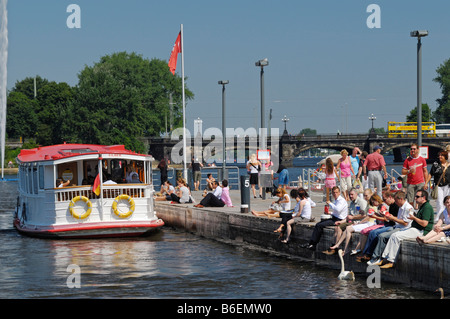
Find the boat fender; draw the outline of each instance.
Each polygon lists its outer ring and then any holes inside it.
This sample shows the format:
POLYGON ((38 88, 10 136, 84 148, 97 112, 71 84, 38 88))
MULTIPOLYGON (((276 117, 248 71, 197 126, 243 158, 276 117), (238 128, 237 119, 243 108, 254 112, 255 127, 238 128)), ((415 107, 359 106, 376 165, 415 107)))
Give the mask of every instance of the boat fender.
POLYGON ((117 196, 114 200, 112 207, 114 214, 118 216, 120 218, 126 218, 133 214, 133 213, 135 209, 135 203, 133 199, 128 195, 124 194, 117 196), (120 200, 127 200, 130 206, 129 209, 129 211, 125 213, 120 212, 117 207, 120 200))
POLYGON ((72 216, 77 219, 84 219, 88 217, 91 213, 92 209, 92 203, 87 197, 83 196, 75 196, 71 201, 69 205, 69 211, 72 216), (81 200, 86 203, 87 207, 87 209, 84 213, 80 214, 75 211, 74 208, 75 203, 79 201, 80 200, 81 200))

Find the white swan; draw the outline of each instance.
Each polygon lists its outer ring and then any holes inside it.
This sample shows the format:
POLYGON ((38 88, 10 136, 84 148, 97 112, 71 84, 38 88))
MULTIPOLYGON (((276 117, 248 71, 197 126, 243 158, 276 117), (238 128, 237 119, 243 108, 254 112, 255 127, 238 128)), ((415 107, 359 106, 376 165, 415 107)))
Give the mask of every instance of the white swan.
POLYGON ((355 276, 353 272, 354 271, 345 271, 344 260, 343 261, 342 249, 339 249, 338 252, 339 257, 341 261, 341 272, 338 276, 338 279, 341 280, 355 280, 355 276))

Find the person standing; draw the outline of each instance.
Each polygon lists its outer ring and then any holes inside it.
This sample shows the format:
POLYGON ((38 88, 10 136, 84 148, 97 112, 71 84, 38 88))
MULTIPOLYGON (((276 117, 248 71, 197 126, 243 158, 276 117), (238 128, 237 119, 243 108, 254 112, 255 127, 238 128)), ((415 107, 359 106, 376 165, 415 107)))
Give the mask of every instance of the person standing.
MULTIPOLYGON (((248 162, 247 163, 246 167, 250 175, 250 183, 254 197, 255 199, 256 197, 256 192, 255 188, 258 183, 258 175, 261 168, 261 163, 256 159, 256 155, 255 154, 251 154, 248 162)), ((262 188, 259 188, 259 196, 262 197, 262 188)))
POLYGON ((347 201, 351 200, 349 198, 348 192, 352 187, 352 176, 356 176, 356 174, 354 170, 348 154, 347 150, 343 149, 340 153, 342 157, 339 159, 336 168, 339 173, 340 171, 340 184, 341 190, 343 194, 343 196, 347 201))
POLYGON ((367 155, 366 159, 363 165, 364 179, 368 179, 368 186, 374 191, 375 187, 377 194, 381 197, 382 195, 382 188, 383 176, 381 172, 384 171, 384 179, 388 179, 387 178, 386 164, 384 158, 381 154, 382 148, 377 145, 373 148, 373 153, 367 155))
POLYGON ((426 162, 424 158, 420 156, 418 144, 412 143, 410 150, 410 155, 405 161, 403 165, 402 171, 402 175, 407 175, 407 199, 409 203, 413 204, 414 200, 414 196, 418 190, 423 189, 427 190, 427 186, 425 183, 428 177, 426 162))
POLYGON ((438 187, 438 196, 436 200, 436 207, 437 217, 445 208, 443 204, 445 196, 450 195, 450 168, 449 170, 450 163, 447 162, 448 158, 448 152, 444 151, 439 151, 438 156, 439 160, 434 162, 431 167, 430 171, 427 177, 425 184, 427 185, 430 181, 432 176, 434 177, 434 187, 438 187))
POLYGON ((203 164, 199 162, 198 158, 193 158, 191 164, 192 169, 193 173, 194 185, 194 190, 197 191, 199 190, 201 178, 201 169, 203 166, 203 164))
POLYGON ((159 163, 157 167, 160 171, 160 179, 161 187, 164 185, 167 180, 168 176, 168 166, 166 161, 163 157, 159 163))
POLYGON ((351 163, 355 174, 353 177, 355 179, 359 171, 360 160, 359 157, 361 154, 360 148, 356 147, 352 150, 352 153, 349 157, 351 163))

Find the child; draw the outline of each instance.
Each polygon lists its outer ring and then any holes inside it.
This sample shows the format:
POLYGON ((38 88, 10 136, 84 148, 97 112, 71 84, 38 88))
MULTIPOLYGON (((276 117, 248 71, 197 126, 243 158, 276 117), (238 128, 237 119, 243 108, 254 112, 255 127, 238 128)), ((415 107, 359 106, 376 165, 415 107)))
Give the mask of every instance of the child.
POLYGON ((332 158, 327 158, 325 164, 325 172, 326 176, 324 185, 326 189, 326 201, 330 201, 330 191, 335 185, 336 187, 336 182, 335 177, 337 176, 337 172, 331 159, 332 158))

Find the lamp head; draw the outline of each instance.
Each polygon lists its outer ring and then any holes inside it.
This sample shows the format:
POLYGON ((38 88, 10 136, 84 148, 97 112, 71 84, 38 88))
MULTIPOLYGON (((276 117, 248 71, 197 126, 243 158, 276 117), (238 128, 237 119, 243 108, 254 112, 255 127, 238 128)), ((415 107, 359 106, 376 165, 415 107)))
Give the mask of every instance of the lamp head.
POLYGON ((417 37, 419 38, 427 36, 429 32, 426 30, 414 30, 416 31, 411 31, 410 34, 411 37, 417 37))
POLYGON ((265 59, 260 60, 255 63, 255 66, 258 66, 263 67, 269 65, 268 59, 267 58, 263 58, 265 59))

